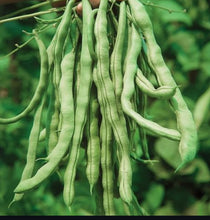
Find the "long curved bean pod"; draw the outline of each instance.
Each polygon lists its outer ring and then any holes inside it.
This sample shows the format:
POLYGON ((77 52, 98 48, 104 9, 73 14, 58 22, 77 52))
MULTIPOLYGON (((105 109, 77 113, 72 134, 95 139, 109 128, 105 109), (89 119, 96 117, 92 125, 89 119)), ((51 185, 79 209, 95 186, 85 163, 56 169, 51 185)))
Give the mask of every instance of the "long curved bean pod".
POLYGON ((60 83, 60 90, 59 88, 60 93, 61 103, 62 125, 61 130, 57 144, 50 154, 48 156, 48 162, 39 169, 35 175, 31 178, 20 182, 14 191, 14 192, 19 193, 29 190, 37 186, 49 176, 53 172, 60 162, 68 149, 69 145, 71 141, 74 129, 74 108, 72 90, 73 74, 75 59, 75 49, 74 49, 63 58, 61 65, 62 75, 60 83), (70 91, 68 95, 66 95, 66 91, 70 91))
POLYGON ((114 86, 115 91, 117 108, 120 109, 122 109, 120 100, 123 84, 123 54, 124 44, 126 25, 126 5, 124 1, 120 4, 119 20, 117 32, 116 40, 111 57, 110 67, 112 79, 114 86))
POLYGON ((175 93, 176 91, 176 87, 162 86, 156 89, 148 79, 143 75, 142 71, 138 68, 137 71, 136 78, 135 76, 135 81, 137 85, 140 89, 140 90, 146 94, 151 97, 163 99, 168 99, 172 97, 175 93))
MULTIPOLYGON (((41 128, 41 122, 44 104, 45 104, 45 100, 46 96, 44 96, 42 102, 38 107, 36 110, 32 127, 29 138, 28 150, 26 160, 26 164, 22 173, 22 175, 20 181, 20 182, 31 177, 33 173, 35 164, 37 148, 38 145, 41 128)), ((16 192, 12 201, 9 206, 14 202, 21 200, 24 195, 24 193, 18 194, 16 192)))
POLYGON ((132 33, 131 46, 129 50, 129 55, 127 58, 127 63, 124 75, 123 82, 123 89, 121 97, 121 101, 122 107, 124 112, 132 118, 141 126, 148 130, 153 134, 169 138, 169 139, 178 140, 180 139, 180 135, 179 132, 173 129, 169 129, 165 128, 154 122, 143 118, 142 116, 133 110, 130 100, 133 94, 135 89, 134 84, 134 80, 137 69, 137 58, 140 52, 141 48, 141 40, 139 35, 137 31, 134 26, 133 24, 132 27, 132 33))
POLYGON ((49 67, 48 68, 50 73, 49 84, 49 103, 47 112, 46 125, 46 144, 47 148, 46 149, 49 154, 56 145, 58 140, 58 133, 57 133, 59 121, 59 112, 58 99, 55 95, 56 86, 54 72, 54 62, 55 54, 54 52, 58 34, 56 31, 52 40, 47 49, 49 67))
MULTIPOLYGON (((52 78, 53 83, 54 95, 55 95, 54 100, 55 98, 54 105, 54 111, 52 116, 53 124, 51 124, 52 128, 50 129, 56 129, 56 125, 57 127, 57 131, 59 131, 59 126, 61 122, 60 116, 61 117, 59 109, 60 109, 60 96, 59 87, 61 76, 61 63, 64 51, 66 39, 72 22, 72 17, 71 15, 73 6, 74 6, 76 0, 72 0, 67 3, 66 8, 63 15, 60 23, 58 27, 57 28, 55 35, 55 45, 51 48, 55 50, 53 51, 54 55, 53 56, 54 60, 53 79, 52 78)), ((55 145, 56 143, 56 136, 58 136, 58 133, 55 134, 55 132, 50 136, 53 136, 52 139, 51 143, 49 145, 49 150, 50 152, 55 145), (55 140, 54 144, 53 140, 55 140)))
MULTIPOLYGON (((114 186, 112 155, 113 150, 111 145, 112 137, 112 129, 110 124, 107 118, 105 108, 105 100, 104 98, 101 90, 98 90, 98 100, 100 104, 100 108, 102 116, 102 120, 100 128, 101 151, 101 159, 102 175, 103 197, 103 204, 104 210, 106 215, 113 215, 115 212, 114 203, 114 199, 113 190, 114 186)), ((93 76, 93 80, 98 89, 100 87, 100 83, 98 79, 98 76, 96 67, 94 67, 93 76)))
POLYGON ((87 162, 86 173, 90 186, 90 191, 92 195, 92 190, 97 181, 99 176, 100 154, 100 145, 98 117, 99 109, 99 105, 96 97, 94 96, 96 95, 94 89, 92 93, 91 91, 92 96, 90 99, 89 119, 88 129, 89 131, 88 143, 87 152, 87 162))
POLYGON ((118 114, 117 108, 115 102, 116 99, 112 82, 109 75, 109 42, 107 38, 107 19, 106 17, 108 0, 100 1, 100 4, 96 19, 95 25, 96 47, 96 52, 98 59, 97 65, 98 91, 100 90, 103 95, 105 102, 105 111, 107 115, 109 121, 112 127, 116 141, 120 150, 120 161, 119 176, 119 180, 120 188, 119 186, 120 195, 123 200, 129 204, 132 199, 132 192, 131 188, 132 180, 132 173, 129 155, 129 142, 126 128, 123 123, 118 114))
POLYGON ((60 111, 58 105, 58 100, 56 99, 55 92, 55 84, 53 81, 53 75, 52 73, 49 85, 49 94, 50 92, 49 102, 46 120, 46 143, 48 155, 50 153, 56 145, 58 141, 58 133, 59 117, 59 113, 60 111))
MULTIPOLYGON (((145 128, 139 126, 137 129, 138 129, 138 133, 140 138, 141 144, 141 146, 143 154, 147 160, 150 160, 150 156, 149 152, 147 136, 146 129, 143 129, 145 128)), ((138 94, 141 99, 139 102, 137 102, 138 109, 136 110, 141 109, 140 112, 140 114, 143 116, 141 117, 145 117, 147 114, 146 110, 147 106, 147 96, 143 93, 139 94, 137 90, 136 92, 138 94)))
POLYGON ((57 33, 55 33, 47 49, 48 59, 49 66, 48 64, 49 71, 51 71, 53 67, 54 61, 54 57, 55 53, 54 52, 57 39, 57 33))
POLYGON ((210 103, 210 87, 200 96, 195 105, 193 114, 195 122, 197 129, 199 129, 199 128, 204 121, 208 111, 209 111, 210 103))
POLYGON ((112 131, 111 126, 106 117, 103 112, 104 117, 103 118, 101 124, 100 132, 101 142, 101 158, 102 176, 103 196, 103 205, 105 212, 106 215, 113 215, 115 214, 114 205, 113 201, 114 201, 113 189, 114 187, 114 175, 113 171, 112 152, 112 131))
POLYGON ((46 137, 46 128, 44 128, 40 131, 39 140, 38 138, 39 142, 40 142, 44 141, 46 137))
MULTIPOLYGON (((9 118, 0 118, 0 124, 7 124, 16 122, 26 116, 38 106, 41 101, 42 97, 46 90, 48 85, 49 74, 48 69, 48 57, 45 46, 41 40, 38 40, 39 51, 41 63, 40 72, 40 76, 38 84, 34 94, 30 102, 26 108, 19 114, 13 117, 9 118)), ((33 34, 37 35, 36 33, 33 34)))
POLYGON ((59 25, 55 34, 56 36, 57 34, 56 42, 54 50, 54 64, 56 80, 57 85, 59 86, 59 81, 61 72, 60 67, 60 65, 62 58, 63 49, 65 42, 71 23, 72 19, 71 12, 76 0, 72 0, 70 1, 69 1, 66 7, 66 9, 62 17, 62 19, 59 25))
POLYGON ((92 11, 89 16, 88 25, 88 30, 87 41, 89 52, 93 60, 96 61, 97 59, 97 58, 94 48, 94 28, 95 16, 98 10, 99 9, 96 9, 92 10, 92 11))
POLYGON ((88 0, 82 0, 83 8, 83 25, 82 38, 81 61, 80 60, 81 65, 80 78, 78 92, 76 102, 75 123, 75 127, 70 154, 68 163, 66 168, 65 175, 64 191, 66 207, 70 207, 73 201, 74 195, 74 182, 75 178, 78 159, 80 146, 83 135, 83 132, 86 121, 87 115, 86 117, 90 95, 90 90, 92 82, 92 61, 87 44, 87 34, 88 34, 87 30, 88 24, 87 26, 88 17, 91 12, 91 6, 88 0))
MULTIPOLYGON (((143 5, 140 1, 136 0, 128 0, 134 19, 141 30, 145 38, 147 47, 147 52, 148 60, 157 77, 159 84, 172 87, 177 87, 176 83, 173 78, 168 68, 163 59, 162 55, 161 50, 155 39, 155 38, 151 21, 143 5)), ((178 87, 174 95, 170 100, 176 115, 177 119, 177 127, 181 134, 181 138, 179 146, 179 150, 182 160, 182 162, 176 170, 176 171, 182 167, 188 162, 192 160, 195 156, 197 151, 197 142, 198 140, 196 127, 191 113, 188 108, 178 87)))

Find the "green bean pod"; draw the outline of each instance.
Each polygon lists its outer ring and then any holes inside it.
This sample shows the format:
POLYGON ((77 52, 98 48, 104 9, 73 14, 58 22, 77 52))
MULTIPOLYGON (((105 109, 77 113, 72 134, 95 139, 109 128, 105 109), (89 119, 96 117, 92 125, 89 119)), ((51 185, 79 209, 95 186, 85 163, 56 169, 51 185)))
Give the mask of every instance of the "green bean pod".
MULTIPOLYGON (((148 160, 150 160, 150 157, 148 144, 147 133, 146 129, 143 129, 145 128, 139 126, 137 129, 138 129, 139 138, 140 138, 141 147, 144 157, 148 160)), ((140 111, 140 113, 144 118, 147 116, 147 95, 146 95, 143 93, 139 94, 137 90, 137 92, 138 96, 142 98, 141 99, 139 103, 137 103, 138 109, 142 109, 140 111)), ((137 152, 138 152, 137 148, 136 151, 137 152)))
POLYGON ((54 60, 53 79, 53 83, 55 95, 54 112, 54 120, 58 119, 58 126, 57 130, 59 131, 59 125, 61 122, 60 116, 61 117, 59 109, 60 109, 60 102, 59 85, 61 77, 61 63, 64 52, 65 44, 68 37, 69 29, 71 25, 72 21, 72 9, 75 3, 75 0, 72 0, 67 3, 66 8, 62 16, 62 18, 59 25, 58 26, 55 34, 56 36, 55 41, 56 39, 55 44, 53 48, 54 49, 53 54, 54 52, 54 60))
POLYGON ((95 9, 90 13, 88 23, 88 32, 87 39, 89 52, 93 60, 96 61, 97 59, 97 58, 94 48, 94 28, 95 16, 98 10, 99 9, 95 9))
MULTIPOLYGON (((45 46, 41 40, 38 40, 39 47, 39 51, 41 63, 40 72, 40 76, 38 84, 34 94, 30 102, 26 108, 22 112, 15 116, 10 118, 0 118, 0 124, 8 124, 16 122, 26 116, 37 107, 40 103, 43 95, 46 91, 47 89, 49 76, 48 67, 48 57, 45 46)), ((36 32, 34 30, 34 34, 37 35, 36 32)), ((37 36, 36 35, 36 40, 37 38, 37 36)))
POLYGON ((114 186, 114 174, 113 170, 112 153, 112 131, 111 126, 106 117, 104 111, 103 116, 104 116, 102 120, 100 129, 101 145, 102 146, 101 151, 101 158, 102 176, 103 196, 103 205, 105 213, 105 215, 115 215, 114 200, 113 190, 114 186))
MULTIPOLYGON (((32 175, 34 170, 36 158, 37 147, 38 145, 41 128, 41 122, 44 104, 45 104, 45 100, 46 96, 44 96, 42 102, 37 108, 35 112, 34 119, 30 134, 28 144, 28 150, 26 160, 26 164, 22 173, 22 175, 20 181, 20 182, 29 178, 31 178, 32 175)), ((15 193, 14 197, 12 201, 9 206, 14 202, 21 200, 24 195, 24 193, 19 193, 21 194, 15 193)))
POLYGON ((47 111, 46 124, 46 143, 48 155, 56 145, 58 140, 58 134, 57 129, 58 131, 59 117, 59 110, 58 99, 55 95, 56 86, 54 78, 55 78, 54 73, 54 64, 55 52, 54 54, 58 33, 57 35, 57 31, 54 35, 52 40, 47 49, 50 76, 49 83, 49 103, 47 111))
POLYGON ((210 103, 210 86, 199 98, 196 103, 195 106, 193 114, 195 122, 197 129, 199 128, 204 121, 205 117, 207 114, 209 109, 210 103))
POLYGON ((46 123, 46 141, 47 151, 49 155, 56 145, 58 141, 58 134, 59 116, 60 110, 58 105, 58 101, 55 96, 55 84, 51 81, 53 81, 53 73, 51 76, 51 79, 49 87, 50 92, 49 103, 47 112, 46 123))
POLYGON ((180 135, 178 131, 171 129, 165 128, 154 122, 146 119, 132 109, 132 106, 130 100, 132 96, 134 93, 135 88, 134 84, 134 80, 137 69, 137 58, 140 52, 141 48, 141 40, 139 34, 135 28, 133 24, 132 27, 132 33, 131 46, 129 51, 129 55, 126 62, 128 63, 126 66, 123 81, 123 89, 121 97, 121 100, 123 111, 132 118, 141 126, 149 130, 153 134, 169 138, 169 139, 178 140, 180 139, 180 135))
MULTIPOLYGON (((100 129, 101 151, 101 158, 102 176, 103 198, 103 207, 106 215, 113 215, 115 212, 114 201, 114 197, 113 190, 114 186, 112 155, 113 150, 112 150, 111 146, 112 136, 112 129, 110 124, 107 118, 105 110, 105 100, 103 96, 102 91, 98 89, 98 102, 99 101, 102 118, 100 129)), ((97 69, 95 65, 94 67, 93 74, 93 80, 97 88, 99 88, 101 85, 98 79, 97 69)))
MULTIPOLYGON (((119 20, 117 32, 116 40, 111 56, 110 68, 111 72, 112 79, 114 86, 115 91, 117 108, 120 109, 122 109, 121 104, 121 100, 120 100, 123 84, 123 53, 125 36, 126 26, 126 5, 124 1, 120 4, 119 20)), ((122 110, 118 110, 118 112, 122 112, 122 110)))
POLYGON ((145 77, 139 67, 137 70, 136 78, 135 76, 135 81, 140 90, 146 94, 151 97, 162 99, 168 99, 172 97, 175 94, 176 90, 177 87, 163 86, 158 87, 160 88, 155 89, 151 82, 145 77))
POLYGON ((46 128, 44 128, 40 131, 39 140, 38 138, 39 142, 40 142, 44 141, 46 138, 46 128))
POLYGON ((79 154, 80 145, 82 140, 84 127, 87 119, 87 111, 90 98, 90 90, 92 82, 92 59, 90 55, 87 43, 87 27, 88 17, 91 12, 91 6, 88 0, 82 0, 83 8, 83 22, 82 41, 81 58, 80 62, 81 66, 80 72, 79 85, 78 92, 76 100, 75 125, 75 127, 69 159, 64 176, 65 180, 64 186, 65 196, 65 202, 68 208, 70 207, 73 201, 74 195, 74 183, 76 172, 77 165, 79 154))
MULTIPOLYGON (((98 58, 97 63, 97 78, 98 84, 97 89, 100 90, 104 98, 105 107, 105 111, 107 115, 110 124, 111 124, 117 144, 119 148, 120 160, 119 178, 120 190, 120 195, 125 202, 130 203, 132 199, 132 189, 131 191, 132 175, 129 151, 129 140, 127 135, 127 131, 121 118, 119 117, 116 105, 116 99, 112 81, 111 81, 109 73, 109 42, 107 36, 107 17, 106 17, 108 1, 106 0, 100 2, 100 4, 96 19, 95 25, 96 47, 96 53, 98 58)), ((100 107, 102 104, 100 102, 100 107)))
MULTIPOLYGON (((100 147, 99 128, 98 115, 99 105, 97 99, 94 97, 95 93, 91 93, 93 97, 92 96, 90 100, 89 119, 89 124, 88 128, 89 132, 88 142, 87 153, 87 160, 86 175, 88 179, 90 186, 90 191, 92 195, 92 192, 93 188, 97 181, 99 176, 100 155, 100 147)), ((95 92, 94 89, 93 92, 95 92)))
POLYGON ((72 0, 67 3, 66 8, 63 15, 60 23, 55 34, 56 35, 57 35, 54 51, 54 61, 56 81, 56 82, 59 87, 59 81, 61 72, 60 65, 62 58, 63 50, 66 38, 68 34, 69 28, 71 24, 72 20, 72 9, 75 3, 75 0, 72 0))
POLYGON ((14 192, 19 193, 29 190, 37 186, 42 182, 50 175, 54 172, 60 162, 67 151, 71 141, 74 129, 74 106, 72 90, 74 65, 75 61, 75 49, 74 49, 64 57, 61 64, 62 77, 61 77, 59 89, 61 98, 61 103, 62 125, 61 130, 57 144, 50 154, 48 156, 48 162, 41 167, 33 177, 20 182, 14 191, 14 192), (66 95, 66 91, 69 91, 68 95, 66 95))
POLYGON ((55 53, 54 52, 57 39, 57 32, 56 32, 53 37, 47 49, 48 59, 48 66, 49 72, 51 72, 53 68, 54 62, 54 57, 55 53))
MULTIPOLYGON (((178 87, 172 76, 170 71, 165 63, 159 46, 156 41, 153 30, 153 26, 146 10, 141 2, 137 0, 128 0, 128 3, 131 9, 132 14, 136 23, 141 30, 145 38, 147 47, 147 56, 151 67, 154 71, 157 76, 158 81, 161 86, 178 87)), ((176 115, 177 119, 177 127, 181 134, 181 137, 179 147, 179 152, 181 156, 182 160, 181 164, 180 164, 176 170, 178 170, 195 157, 197 150, 197 144, 198 140, 196 127, 193 119, 192 114, 188 108, 186 103, 182 96, 181 91, 176 87, 176 91, 174 95, 170 100, 176 115)))

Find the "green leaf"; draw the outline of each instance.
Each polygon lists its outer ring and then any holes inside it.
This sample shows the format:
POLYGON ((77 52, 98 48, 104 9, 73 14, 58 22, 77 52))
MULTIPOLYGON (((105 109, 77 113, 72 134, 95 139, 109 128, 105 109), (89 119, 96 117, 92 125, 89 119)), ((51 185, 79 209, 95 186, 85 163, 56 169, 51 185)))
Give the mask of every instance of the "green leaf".
POLYGON ((9 64, 10 58, 9 57, 5 57, 5 58, 0 59, 0 74, 2 78, 2 74, 9 68, 9 64))
POLYGON ((153 182, 153 183, 150 184, 150 187, 146 194, 145 200, 144 201, 142 205, 150 214, 154 213, 160 206, 162 202, 164 197, 164 193, 165 191, 163 185, 159 184, 153 182))
POLYGON ((203 48, 201 52, 201 62, 200 66, 202 71, 206 76, 210 77, 210 70, 209 72, 210 68, 210 43, 207 43, 203 48))
POLYGON ((193 160, 192 163, 187 166, 187 167, 179 171, 180 175, 185 175, 189 174, 193 175, 194 179, 194 181, 198 183, 202 183, 209 182, 210 180, 210 173, 209 169, 207 165, 202 159, 198 158, 197 158, 193 160))
POLYGON ((201 55, 201 60, 204 61, 209 61, 210 59, 209 54, 210 56, 210 42, 206 44, 205 45, 202 50, 201 55))
POLYGON ((168 42, 172 48, 172 49, 175 53, 178 61, 182 66, 183 71, 187 71, 186 72, 191 70, 198 69, 200 64, 200 50, 197 45, 196 42, 195 36, 190 32, 188 30, 188 32, 184 30, 185 31, 180 31, 175 33, 171 36, 170 37, 168 42))
POLYGON ((154 4, 164 8, 166 8, 172 11, 172 13, 169 13, 169 11, 161 9, 161 7, 158 11, 158 13, 163 23, 178 22, 184 23, 185 24, 189 26, 192 25, 192 21, 190 17, 187 13, 184 13, 184 9, 177 1, 173 0, 158 0, 160 1, 153 0, 153 2, 154 4))
POLYGON ((8 98, 9 99, 2 100, 1 102, 0 109, 0 113, 1 117, 12 117, 17 114, 21 112, 19 111, 23 111, 22 110, 21 106, 18 105, 8 98))
POLYGON ((201 159, 198 159, 194 161, 192 165, 193 166, 194 164, 194 169, 196 170, 195 181, 199 183, 210 182, 210 172, 208 167, 206 163, 201 159))
POLYGON ((124 208, 124 206, 123 202, 121 198, 114 198, 114 204, 116 211, 117 215, 126 215, 124 208))
POLYGON ((169 105, 168 101, 158 99, 160 100, 155 100, 149 107, 147 111, 148 115, 152 118, 150 119, 158 123, 163 126, 170 128, 176 128, 176 120, 174 112, 172 110, 169 105))
POLYGON ((173 206, 177 213, 181 214, 189 207, 196 202, 196 199, 192 193, 190 187, 183 187, 182 184, 178 185, 174 184, 174 186, 169 188, 166 193, 165 200, 171 201, 173 205, 173 206))
POLYGON ((156 142, 155 147, 155 151, 159 154, 161 158, 171 166, 176 169, 181 162, 181 159, 178 152, 178 148, 179 142, 176 142, 165 138, 161 138, 156 142))
POLYGON ((15 21, 10 21, 12 22, 8 22, 3 24, 5 27, 7 32, 11 33, 10 34, 11 39, 13 39, 21 37, 23 33, 22 34, 23 27, 24 26, 19 23, 21 22, 15 21))
POLYGON ((191 206, 184 211, 184 215, 194 215, 205 216, 210 215, 210 203, 207 201, 198 201, 196 202, 191 206))
POLYGON ((174 208, 171 202, 169 201, 170 202, 166 202, 166 204, 157 210, 154 214, 156 216, 163 215, 163 216, 167 215, 171 216, 178 215, 178 214, 174 208))
POLYGON ((196 103, 195 106, 193 114, 194 118, 197 128, 199 128, 201 124, 202 124, 204 120, 207 115, 210 105, 210 86, 199 98, 196 103))

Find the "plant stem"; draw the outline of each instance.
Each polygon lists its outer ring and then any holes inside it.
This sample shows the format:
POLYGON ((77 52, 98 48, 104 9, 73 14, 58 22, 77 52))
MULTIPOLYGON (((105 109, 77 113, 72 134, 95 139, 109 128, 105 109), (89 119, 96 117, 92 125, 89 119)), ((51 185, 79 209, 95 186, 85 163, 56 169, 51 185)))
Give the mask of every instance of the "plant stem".
MULTIPOLYGON (((0 57, 0 59, 2 59, 11 55, 16 52, 20 49, 27 45, 30 41, 34 39, 34 37, 35 37, 33 33, 29 33, 23 30, 23 32, 29 35, 32 35, 32 37, 27 40, 27 41, 20 45, 16 43, 16 45, 15 43, 16 49, 12 50, 12 51, 5 55, 0 57)), ((49 25, 45 25, 44 28, 41 29, 37 31, 37 35, 38 34, 44 31, 48 28, 50 28, 50 27, 49 25)))
POLYGON ((45 5, 49 4, 49 1, 47 1, 45 2, 40 3, 30 6, 26 7, 21 9, 8 14, 0 17, 0 19, 6 19, 14 16, 23 12, 37 8, 45 5))
POLYGON ((11 51, 11 52, 4 56, 0 57, 0 59, 2 59, 9 56, 17 51, 26 45, 32 40, 34 39, 34 35, 33 37, 29 38, 27 41, 20 45, 16 44, 15 45, 17 48, 11 51))
POLYGON ((149 6, 155 7, 168 11, 170 13, 174 12, 179 13, 186 13, 186 9, 181 10, 177 10, 171 9, 158 5, 154 4, 153 2, 147 1, 148 2, 143 2, 144 5, 149 6))
POLYGON ((52 8, 50 9, 45 11, 37 12, 29 14, 18 16, 6 19, 0 20, 0 24, 7 22, 13 21, 16 20, 20 20, 25 19, 36 16, 45 14, 54 12, 58 12, 63 10, 63 8, 55 9, 57 8, 52 8))

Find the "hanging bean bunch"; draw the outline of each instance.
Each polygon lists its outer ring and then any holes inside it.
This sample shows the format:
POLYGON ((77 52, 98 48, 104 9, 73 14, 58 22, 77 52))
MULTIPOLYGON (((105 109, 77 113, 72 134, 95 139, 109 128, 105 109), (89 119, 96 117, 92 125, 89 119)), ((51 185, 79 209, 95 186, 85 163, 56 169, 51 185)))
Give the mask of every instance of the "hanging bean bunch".
POLYGON ((177 170, 181 168, 195 157, 197 144, 197 132, 192 116, 172 75, 165 63, 160 48, 156 42, 151 21, 147 12, 140 0, 130 0, 124 1, 108 0, 94 1, 84 0, 80 1, 68 0, 64 12, 58 20, 55 33, 47 49, 35 29, 33 33, 40 52, 40 76, 38 85, 30 102, 23 112, 11 118, 0 118, 0 124, 14 123, 31 113, 34 119, 29 138, 28 150, 25 167, 18 185, 14 190, 15 195, 12 202, 18 201, 23 197, 24 193, 37 187, 53 173, 59 170, 61 166, 66 168, 63 177, 63 198, 67 207, 71 208, 76 195, 75 188, 75 177, 77 173, 78 161, 81 147, 85 147, 87 161, 86 166, 86 174, 90 187, 90 195, 95 189, 96 185, 100 180, 102 187, 103 213, 108 216, 117 214, 114 201, 115 196, 120 197, 125 208, 140 215, 144 214, 132 190, 132 175, 131 156, 137 148, 141 147, 148 161, 150 158, 146 141, 146 135, 168 138, 179 143, 179 151, 182 161, 177 170), (145 106, 142 107, 142 97, 148 97, 159 99, 165 99, 172 108, 176 117, 177 129, 167 128, 145 117, 145 106), (46 151, 45 163, 35 173, 35 166, 37 158, 37 149, 41 141, 45 141, 46 151), (133 140, 135 132, 139 132, 143 145, 136 145, 133 140), (155 87, 148 76, 150 73, 155 77, 159 87, 155 87), (47 108, 46 118, 42 111, 47 108))

